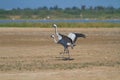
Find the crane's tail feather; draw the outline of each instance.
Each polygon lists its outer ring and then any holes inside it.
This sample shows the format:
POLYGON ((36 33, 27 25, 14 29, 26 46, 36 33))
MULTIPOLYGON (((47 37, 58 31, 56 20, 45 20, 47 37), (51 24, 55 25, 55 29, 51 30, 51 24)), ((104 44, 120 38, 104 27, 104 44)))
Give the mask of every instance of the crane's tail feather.
POLYGON ((81 33, 75 33, 76 37, 81 37, 86 38, 86 35, 81 33))
POLYGON ((81 33, 73 33, 77 36, 76 37, 73 42, 73 46, 74 45, 77 39, 77 38, 82 37, 82 38, 86 38, 86 35, 81 33))

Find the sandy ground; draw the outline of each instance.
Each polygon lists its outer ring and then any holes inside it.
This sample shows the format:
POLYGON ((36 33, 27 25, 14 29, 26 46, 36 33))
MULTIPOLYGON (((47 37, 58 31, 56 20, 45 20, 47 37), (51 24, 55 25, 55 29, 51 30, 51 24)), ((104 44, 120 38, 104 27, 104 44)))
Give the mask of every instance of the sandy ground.
MULTIPOLYGON (((0 28, 0 79, 3 80, 55 80, 64 80, 62 79, 74 80, 78 79, 85 80, 120 80, 120 32, 120 28, 68 28, 62 28, 58 30, 61 33, 66 35, 70 32, 78 32, 83 33, 88 37, 84 39, 81 38, 79 39, 78 40, 74 49, 70 49, 70 53, 73 60, 64 60, 60 58, 59 52, 63 51, 63 47, 57 44, 54 44, 53 40, 49 36, 54 33, 54 29, 36 28, 0 28)), ((63 55, 66 56, 68 55, 63 55)))
POLYGON ((96 67, 98 68, 86 69, 81 69, 69 70, 65 70, 59 71, 61 70, 57 71, 51 71, 35 72, 30 72, 14 73, 4 73, 2 74, 1 72, 0 79, 5 80, 64 80, 62 79, 66 80, 64 79, 73 80, 77 80, 75 79, 80 80, 119 80, 120 78, 119 73, 120 75, 120 71, 118 71, 112 68, 104 67, 96 67))

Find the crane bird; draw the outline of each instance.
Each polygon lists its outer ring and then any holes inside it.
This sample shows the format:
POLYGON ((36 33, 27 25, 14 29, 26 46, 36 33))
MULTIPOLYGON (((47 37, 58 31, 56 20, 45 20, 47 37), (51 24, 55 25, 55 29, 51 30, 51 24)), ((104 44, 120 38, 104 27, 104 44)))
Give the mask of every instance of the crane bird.
POLYGON ((71 47, 73 50, 73 48, 75 45, 75 43, 78 37, 80 37, 85 38, 86 36, 84 34, 80 33, 69 33, 67 36, 62 34, 58 33, 57 29, 57 25, 55 24, 53 24, 53 28, 55 28, 55 33, 58 39, 57 41, 54 34, 51 35, 51 39, 52 37, 53 39, 56 44, 60 44, 64 47, 64 51, 63 54, 66 54, 64 53, 68 54, 68 59, 70 59, 70 56, 68 47, 71 47))

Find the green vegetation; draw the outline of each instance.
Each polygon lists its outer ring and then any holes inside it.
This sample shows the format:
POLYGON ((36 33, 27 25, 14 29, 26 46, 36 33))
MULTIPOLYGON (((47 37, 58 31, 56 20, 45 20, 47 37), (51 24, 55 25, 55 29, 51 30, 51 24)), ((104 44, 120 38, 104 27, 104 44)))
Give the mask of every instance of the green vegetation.
MULTIPOLYGON (((120 27, 120 23, 100 23, 93 22, 89 23, 57 23, 57 25, 61 28, 109 28, 120 27)), ((51 28, 51 25, 54 23, 2 23, 4 24, 0 24, 0 27, 21 27, 28 28, 26 27, 40 28, 51 28)))
POLYGON ((40 7, 36 9, 32 9, 28 8, 22 9, 18 8, 16 9, 6 10, 0 9, 0 19, 74 19, 72 18, 77 19, 75 18, 79 19, 83 19, 87 18, 92 19, 120 19, 120 8, 117 9, 113 7, 107 7, 99 6, 86 8, 86 6, 84 5, 82 5, 81 8, 76 7, 68 8, 62 9, 64 8, 59 8, 58 6, 50 7, 51 8, 44 7, 40 7))
MULTIPOLYGON (((9 10, 6 10, 0 9, 0 19, 10 19, 14 20, 19 19, 51 19, 49 20, 54 19, 120 19, 120 8, 108 7, 99 6, 86 8, 86 6, 84 5, 82 5, 81 8, 76 7, 68 8, 62 9, 64 8, 60 8, 57 6, 51 7, 49 8, 45 7, 41 7, 34 9, 27 8, 23 9, 18 8, 9 10)), ((59 27, 67 27, 72 28, 76 27, 77 28, 82 28, 80 27, 84 28, 93 27, 97 28, 102 27, 104 28, 105 27, 109 28, 114 27, 120 27, 120 23, 108 23, 102 22, 104 23, 100 23, 96 22, 98 23, 90 22, 92 23, 57 23, 59 27)), ((34 27, 47 28, 51 27, 52 23, 33 23, 25 22, 23 23, 2 23, 1 22, 0 27, 34 27)))

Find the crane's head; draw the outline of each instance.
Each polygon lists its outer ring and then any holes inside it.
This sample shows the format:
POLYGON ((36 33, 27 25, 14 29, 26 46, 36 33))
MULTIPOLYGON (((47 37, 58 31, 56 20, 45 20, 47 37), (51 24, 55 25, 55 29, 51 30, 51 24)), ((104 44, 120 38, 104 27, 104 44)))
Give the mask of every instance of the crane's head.
POLYGON ((57 25, 55 24, 52 25, 54 26, 52 27, 57 28, 57 25))
POLYGON ((52 33, 51 38, 55 38, 54 33, 53 35, 52 33))

